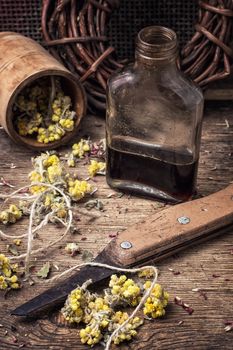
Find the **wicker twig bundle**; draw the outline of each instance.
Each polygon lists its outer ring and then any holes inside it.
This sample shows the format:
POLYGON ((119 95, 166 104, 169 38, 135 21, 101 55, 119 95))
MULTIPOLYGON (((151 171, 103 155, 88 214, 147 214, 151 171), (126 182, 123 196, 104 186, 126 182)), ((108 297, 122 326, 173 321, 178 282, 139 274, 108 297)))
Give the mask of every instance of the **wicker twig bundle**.
POLYGON ((105 110, 105 98, 106 84, 109 76, 118 68, 123 66, 113 56, 114 48, 109 45, 108 39, 105 34, 108 21, 113 10, 119 4, 119 0, 91 0, 87 1, 65 0, 60 0, 56 1, 50 0, 44 0, 42 12, 42 27, 44 39, 49 47, 52 47, 51 51, 54 56, 61 59, 64 63, 71 71, 76 73, 87 89, 89 107, 93 106, 100 110, 105 110))
POLYGON ((233 0, 209 0, 208 2, 200 1, 199 19, 198 24, 195 25, 196 32, 192 39, 187 44, 181 53, 181 67, 186 74, 190 76, 193 80, 201 86, 205 86, 210 83, 224 78, 230 74, 233 63, 233 49, 231 45, 233 44, 232 38, 233 26, 233 0))
MULTIPOLYGON (((80 81, 84 83, 88 97, 89 107, 104 111, 105 107, 107 81, 110 75, 123 65, 121 61, 117 60, 117 56, 106 35, 108 25, 113 10, 120 6, 121 0, 84 0, 80 1, 72 0, 44 0, 42 10, 42 30, 46 45, 51 49, 51 53, 60 60, 73 72, 77 75, 80 81)), ((221 79, 230 73, 231 66, 233 62, 233 51, 230 45, 232 29, 233 5, 233 0, 208 0, 200 2, 200 8, 199 23, 195 25, 196 33, 181 53, 181 69, 202 87, 213 81, 221 79)))

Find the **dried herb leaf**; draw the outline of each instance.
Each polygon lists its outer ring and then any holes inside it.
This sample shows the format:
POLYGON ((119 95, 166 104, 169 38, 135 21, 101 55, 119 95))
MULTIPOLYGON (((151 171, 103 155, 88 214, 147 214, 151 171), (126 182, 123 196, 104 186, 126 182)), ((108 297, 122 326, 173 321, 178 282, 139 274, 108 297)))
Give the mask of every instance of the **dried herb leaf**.
POLYGON ((98 210, 102 211, 104 207, 103 203, 98 199, 94 199, 96 200, 89 200, 89 201, 85 203, 85 208, 89 210, 93 209, 94 208, 98 210))
POLYGON ((17 249, 16 245, 12 244, 8 244, 10 245, 7 245, 7 251, 11 253, 12 255, 17 256, 19 255, 19 253, 17 249))
POLYGON ((43 278, 47 278, 50 272, 51 266, 50 262, 46 262, 39 271, 38 270, 37 276, 43 278))
POLYGON ((82 255, 82 259, 87 262, 90 261, 94 260, 93 259, 93 254, 89 251, 85 250, 82 255))

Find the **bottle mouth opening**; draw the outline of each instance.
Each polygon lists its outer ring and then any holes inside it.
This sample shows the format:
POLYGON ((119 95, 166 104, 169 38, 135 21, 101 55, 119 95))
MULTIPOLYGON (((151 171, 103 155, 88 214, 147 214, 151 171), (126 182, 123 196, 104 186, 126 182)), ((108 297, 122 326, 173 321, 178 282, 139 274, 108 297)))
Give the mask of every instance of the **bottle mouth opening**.
POLYGON ((150 26, 141 30, 138 35, 137 40, 136 47, 136 51, 146 57, 155 58, 167 58, 165 57, 176 55, 178 46, 177 37, 176 33, 172 30, 168 28, 160 26, 150 26))

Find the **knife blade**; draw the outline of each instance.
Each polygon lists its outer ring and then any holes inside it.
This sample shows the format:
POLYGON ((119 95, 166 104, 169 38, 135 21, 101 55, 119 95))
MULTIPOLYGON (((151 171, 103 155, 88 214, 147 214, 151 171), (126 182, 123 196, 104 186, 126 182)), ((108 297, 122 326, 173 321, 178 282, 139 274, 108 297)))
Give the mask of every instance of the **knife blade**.
MULTIPOLYGON (((92 280, 92 286, 99 282, 104 280, 110 276, 114 272, 106 268, 102 268, 94 266, 85 266, 72 276, 66 279, 64 283, 58 284, 55 288, 53 287, 44 292, 27 302, 17 308, 11 312, 12 315, 21 316, 28 316, 33 317, 53 308, 63 304, 68 294, 79 285, 80 286, 85 282, 90 279, 92 280)), ((101 263, 106 264, 107 260, 111 265, 116 266, 116 272, 117 270, 117 266, 113 264, 110 260, 106 255, 105 251, 102 251, 94 260, 93 262, 101 263)))
MULTIPOLYGON (((204 241, 212 237, 225 232, 230 229, 233 222, 233 184, 226 188, 212 195, 177 205, 161 211, 150 216, 120 233, 117 238, 111 241, 103 251, 93 261, 114 266, 126 268, 142 264, 149 261, 158 261, 196 243, 204 241)), ((86 266, 72 276, 56 286, 51 288, 12 311, 11 314, 18 316, 34 316, 44 311, 60 305, 64 302, 68 294, 78 285, 82 285, 86 280, 91 279, 94 285, 110 276, 113 272, 109 269, 91 266, 86 266)))

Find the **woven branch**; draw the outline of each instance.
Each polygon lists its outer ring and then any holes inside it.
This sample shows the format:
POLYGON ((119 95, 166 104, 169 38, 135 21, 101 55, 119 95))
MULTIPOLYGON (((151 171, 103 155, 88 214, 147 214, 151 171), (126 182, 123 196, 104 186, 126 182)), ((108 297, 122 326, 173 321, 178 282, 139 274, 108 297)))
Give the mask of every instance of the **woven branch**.
MULTIPOLYGON (((42 13, 42 29, 45 42, 54 56, 65 64, 78 78, 84 85, 87 92, 89 109, 105 110, 107 81, 111 74, 123 66, 122 61, 118 60, 115 50, 110 45, 107 35, 107 28, 113 11, 120 6, 121 0, 43 0, 42 13)), ((232 35, 233 0, 208 0, 200 1, 199 20, 195 27, 196 32, 181 52, 181 69, 197 83, 203 87, 214 81, 222 79, 229 75, 233 64, 233 50, 230 46, 232 35)))
POLYGON ((207 2, 201 1, 199 3, 200 8, 199 13, 199 23, 195 25, 196 32, 192 39, 187 44, 181 52, 181 68, 190 78, 203 87, 210 83, 224 78, 230 74, 233 63, 233 50, 230 46, 232 43, 232 36, 233 0, 211 0, 207 2))

